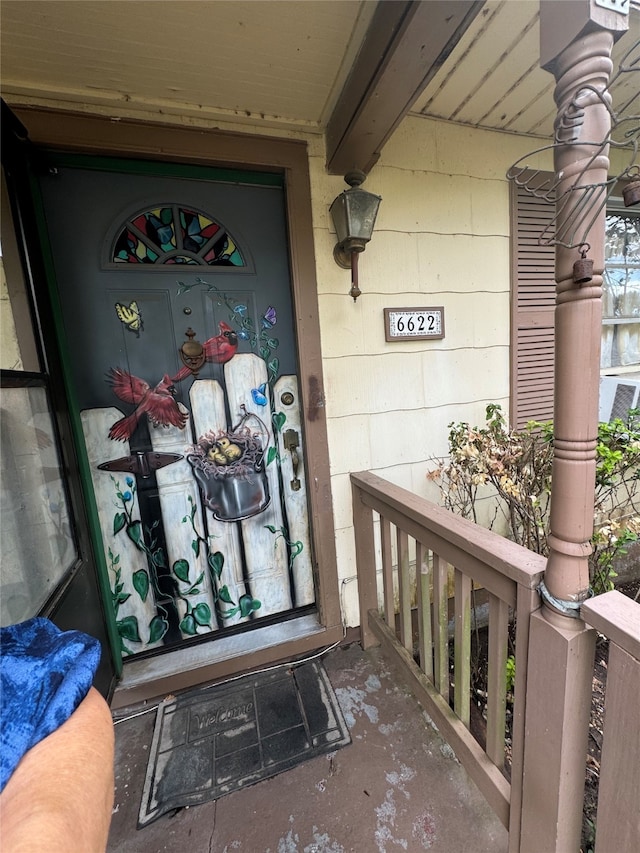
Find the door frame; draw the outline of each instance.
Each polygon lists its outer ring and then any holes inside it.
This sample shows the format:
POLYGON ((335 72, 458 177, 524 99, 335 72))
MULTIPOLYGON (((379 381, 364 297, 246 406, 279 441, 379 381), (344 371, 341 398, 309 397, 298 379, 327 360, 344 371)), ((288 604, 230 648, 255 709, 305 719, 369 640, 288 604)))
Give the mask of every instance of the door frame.
POLYGON ((196 667, 183 669, 169 681, 144 683, 128 693, 128 702, 159 695, 167 686, 174 690, 303 654, 341 640, 343 633, 338 584, 322 365, 307 144, 301 141, 264 136, 255 136, 198 128, 184 128, 156 123, 125 120, 113 121, 108 118, 26 107, 14 110, 27 129, 33 145, 67 153, 113 156, 170 163, 282 173, 284 184, 294 332, 298 353, 301 400, 310 487, 308 492, 310 528, 314 555, 314 576, 319 626, 305 635, 286 638, 250 653, 196 667))
POLYGON ((5 255, 14 254, 14 266, 22 269, 22 280, 15 283, 14 300, 20 309, 18 320, 26 338, 33 336, 30 371, 3 371, 10 383, 12 374, 20 387, 39 387, 45 390, 50 404, 49 412, 56 439, 55 443, 67 499, 76 555, 36 615, 51 619, 62 631, 79 630, 98 638, 101 644, 101 660, 93 684, 109 701, 122 670, 121 658, 115 652, 118 636, 112 608, 107 605, 110 588, 99 565, 83 481, 82 463, 74 437, 74 425, 64 380, 64 370, 55 327, 55 311, 49 299, 47 262, 39 238, 38 217, 30 181, 33 152, 25 132, 13 113, 2 100, 2 164, 6 180, 6 200, 3 192, 3 211, 14 237, 3 247, 5 255))

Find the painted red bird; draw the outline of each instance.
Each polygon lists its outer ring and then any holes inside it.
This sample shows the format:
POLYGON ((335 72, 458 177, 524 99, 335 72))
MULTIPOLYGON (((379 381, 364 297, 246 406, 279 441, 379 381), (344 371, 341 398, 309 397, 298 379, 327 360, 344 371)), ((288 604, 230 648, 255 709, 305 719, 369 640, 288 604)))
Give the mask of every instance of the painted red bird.
MULTIPOLYGON (((219 321, 219 334, 211 338, 204 342, 203 347, 206 362, 221 364, 228 362, 236 353, 238 346, 238 338, 235 331, 224 321, 219 321)), ((178 382, 192 375, 192 371, 185 365, 172 379, 173 382, 178 382)))
POLYGON ((153 388, 145 381, 119 368, 111 368, 108 380, 111 384, 115 393, 120 400, 137 406, 133 413, 114 423, 109 432, 109 438, 121 441, 129 440, 140 419, 145 413, 154 426, 165 426, 172 425, 183 429, 189 414, 180 410, 174 397, 175 389, 169 376, 165 374, 160 382, 153 388))

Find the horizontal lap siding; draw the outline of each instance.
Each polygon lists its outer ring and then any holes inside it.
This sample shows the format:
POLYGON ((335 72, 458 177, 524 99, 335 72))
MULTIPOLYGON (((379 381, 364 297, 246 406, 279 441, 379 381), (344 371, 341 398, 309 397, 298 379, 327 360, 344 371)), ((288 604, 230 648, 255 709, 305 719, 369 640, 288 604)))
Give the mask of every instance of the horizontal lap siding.
MULTIPOLYGON (((555 272, 555 250, 553 246, 540 244, 540 237, 549 238, 548 230, 555 213, 554 205, 533 196, 520 187, 512 183, 511 194, 512 228, 511 407, 511 423, 514 428, 523 428, 529 420, 547 421, 553 418, 555 272)), ((548 181, 549 173, 540 173, 539 182, 548 181)))

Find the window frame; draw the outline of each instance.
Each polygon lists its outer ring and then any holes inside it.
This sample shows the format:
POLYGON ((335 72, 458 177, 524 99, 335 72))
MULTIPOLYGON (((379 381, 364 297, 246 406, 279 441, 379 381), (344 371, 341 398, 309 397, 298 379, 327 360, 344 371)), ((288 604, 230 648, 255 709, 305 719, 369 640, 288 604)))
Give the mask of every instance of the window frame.
MULTIPOLYGON (((631 207, 632 208, 625 207, 622 197, 613 194, 608 200, 606 213, 607 217, 611 215, 622 216, 631 219, 637 219, 640 223, 640 209, 631 207)), ((640 374, 640 357, 639 360, 629 364, 613 365, 606 367, 601 366, 600 373, 601 376, 615 376, 633 374, 640 374)), ((636 318, 631 317, 609 318, 604 318, 604 281, 603 283, 603 312, 602 325, 604 334, 604 327, 610 325, 636 325, 640 324, 640 316, 636 318)), ((640 270, 640 256, 637 265, 640 270)), ((606 259, 605 261, 605 271, 606 269, 606 259)))

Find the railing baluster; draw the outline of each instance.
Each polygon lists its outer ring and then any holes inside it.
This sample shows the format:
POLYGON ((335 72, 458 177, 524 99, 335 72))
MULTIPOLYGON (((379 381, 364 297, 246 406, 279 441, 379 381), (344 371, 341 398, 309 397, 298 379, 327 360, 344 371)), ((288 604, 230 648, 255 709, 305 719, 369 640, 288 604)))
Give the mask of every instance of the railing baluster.
POLYGON ((352 483, 352 508, 354 524, 356 560, 358 579, 358 588, 359 608, 361 616, 361 642, 363 650, 380 643, 370 628, 368 614, 370 610, 378 610, 376 566, 376 554, 374 532, 373 514, 372 509, 364 504, 357 486, 352 483))
POLYGON ((470 577, 455 569, 455 592, 454 611, 455 615, 454 630, 454 711, 468 729, 470 721, 470 692, 471 610, 471 590, 472 582, 470 577))
POLYGON ((416 594, 418 613, 419 646, 420 666, 422 670, 429 679, 433 682, 433 667, 431 605, 431 591, 430 587, 431 575, 429 564, 429 552, 420 541, 416 541, 416 594))
POLYGON ((526 694, 527 672, 530 621, 531 615, 540 605, 540 598, 536 589, 518 585, 517 591, 516 626, 516 665, 514 699, 512 726, 511 785, 511 804, 509 828, 509 853, 517 853, 520 848, 522 801, 522 787, 524 752, 526 694))
POLYGON ((382 570, 384 602, 384 614, 385 620, 391 629, 395 632, 395 613, 394 600, 393 571, 391 549, 391 539, 390 522, 384 516, 380 516, 381 550, 382 548, 382 570))
POLYGON ((506 675, 506 670, 509 612, 508 606, 494 595, 489 595, 488 675, 487 739, 486 752, 495 765, 501 769, 504 765, 505 755, 506 675))
POLYGON ((434 553, 433 568, 433 614, 435 622, 434 641, 434 681, 436 688, 446 701, 449 702, 449 669, 448 636, 448 564, 434 553))
POLYGON ((399 603, 400 623, 400 640, 402 644, 408 651, 412 653, 413 646, 412 631, 411 598, 409 563, 408 536, 403 530, 397 528, 397 548, 399 603))

